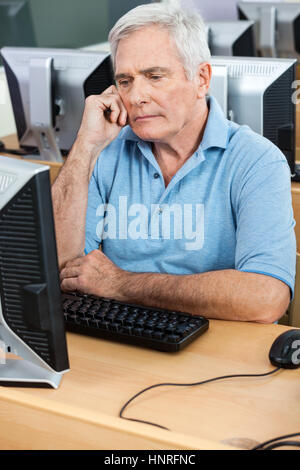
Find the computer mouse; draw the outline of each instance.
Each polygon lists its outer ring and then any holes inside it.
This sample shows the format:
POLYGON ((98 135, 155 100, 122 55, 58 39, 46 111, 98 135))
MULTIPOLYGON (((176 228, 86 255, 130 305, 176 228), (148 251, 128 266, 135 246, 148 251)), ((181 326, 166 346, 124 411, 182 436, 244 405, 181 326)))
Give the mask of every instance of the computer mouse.
POLYGON ((294 369, 300 367, 300 329, 294 329, 286 331, 276 338, 272 345, 269 354, 269 358, 273 366, 290 369, 294 369))

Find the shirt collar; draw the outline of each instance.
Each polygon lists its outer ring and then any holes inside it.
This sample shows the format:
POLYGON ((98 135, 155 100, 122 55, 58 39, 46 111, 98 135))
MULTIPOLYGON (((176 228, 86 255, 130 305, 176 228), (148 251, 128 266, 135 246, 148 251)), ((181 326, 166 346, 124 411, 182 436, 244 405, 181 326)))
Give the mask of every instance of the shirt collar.
MULTIPOLYGON (((226 148, 228 143, 229 131, 229 124, 223 112, 215 98, 211 96, 208 99, 209 112, 208 117, 203 136, 199 149, 206 150, 213 147, 222 148, 226 148)), ((143 142, 133 131, 129 125, 123 128, 118 137, 123 140, 127 140, 139 142, 143 142)))
POLYGON ((228 144, 229 136, 229 123, 225 116, 220 106, 215 98, 211 96, 208 100, 209 113, 203 136, 202 141, 200 144, 201 149, 204 150, 214 147, 226 149, 228 144))

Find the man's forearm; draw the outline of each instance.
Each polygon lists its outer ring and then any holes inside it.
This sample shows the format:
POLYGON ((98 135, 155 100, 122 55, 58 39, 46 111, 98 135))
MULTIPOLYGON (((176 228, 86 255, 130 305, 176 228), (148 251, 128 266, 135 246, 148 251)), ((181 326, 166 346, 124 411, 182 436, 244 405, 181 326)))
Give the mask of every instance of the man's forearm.
POLYGON ((236 270, 222 270, 198 274, 188 275, 177 275, 150 273, 126 273, 125 280, 122 290, 122 300, 129 302, 167 309, 184 311, 194 314, 199 314, 209 318, 246 321, 255 321, 265 323, 276 321, 285 311, 289 302, 289 288, 282 282, 269 276, 252 273, 241 272, 236 270), (281 293, 278 296, 278 286, 281 293))
POLYGON ((85 239, 85 221, 87 205, 89 180, 92 173, 95 156, 92 149, 85 147, 84 143, 76 141, 72 148, 67 160, 52 187, 52 195, 56 234, 57 248, 60 268, 69 260, 83 254, 85 239))

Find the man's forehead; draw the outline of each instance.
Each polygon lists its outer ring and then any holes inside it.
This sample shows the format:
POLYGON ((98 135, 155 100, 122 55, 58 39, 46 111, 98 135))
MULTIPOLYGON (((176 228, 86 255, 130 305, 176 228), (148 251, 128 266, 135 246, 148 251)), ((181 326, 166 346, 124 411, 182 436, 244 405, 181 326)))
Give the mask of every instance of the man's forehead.
POLYGON ((161 67, 172 68, 180 59, 177 48, 173 39, 165 28, 161 28, 156 25, 151 25, 139 29, 120 39, 117 48, 115 60, 116 73, 123 73, 127 67, 134 66, 136 70, 140 70, 152 67, 161 67))

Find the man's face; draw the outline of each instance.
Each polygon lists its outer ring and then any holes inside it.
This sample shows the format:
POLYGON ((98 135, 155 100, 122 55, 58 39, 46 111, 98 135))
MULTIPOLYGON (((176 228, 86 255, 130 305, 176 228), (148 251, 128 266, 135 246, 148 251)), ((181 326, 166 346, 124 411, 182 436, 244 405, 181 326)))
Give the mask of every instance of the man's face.
POLYGON ((167 143, 182 130, 188 128, 189 123, 199 111, 199 89, 204 97, 205 93, 200 86, 201 81, 198 76, 191 82, 187 79, 174 42, 167 31, 154 25, 145 27, 133 33, 127 38, 122 39, 119 43, 116 56, 115 74, 118 91, 125 106, 128 114, 128 122, 133 130, 141 139, 167 143))

